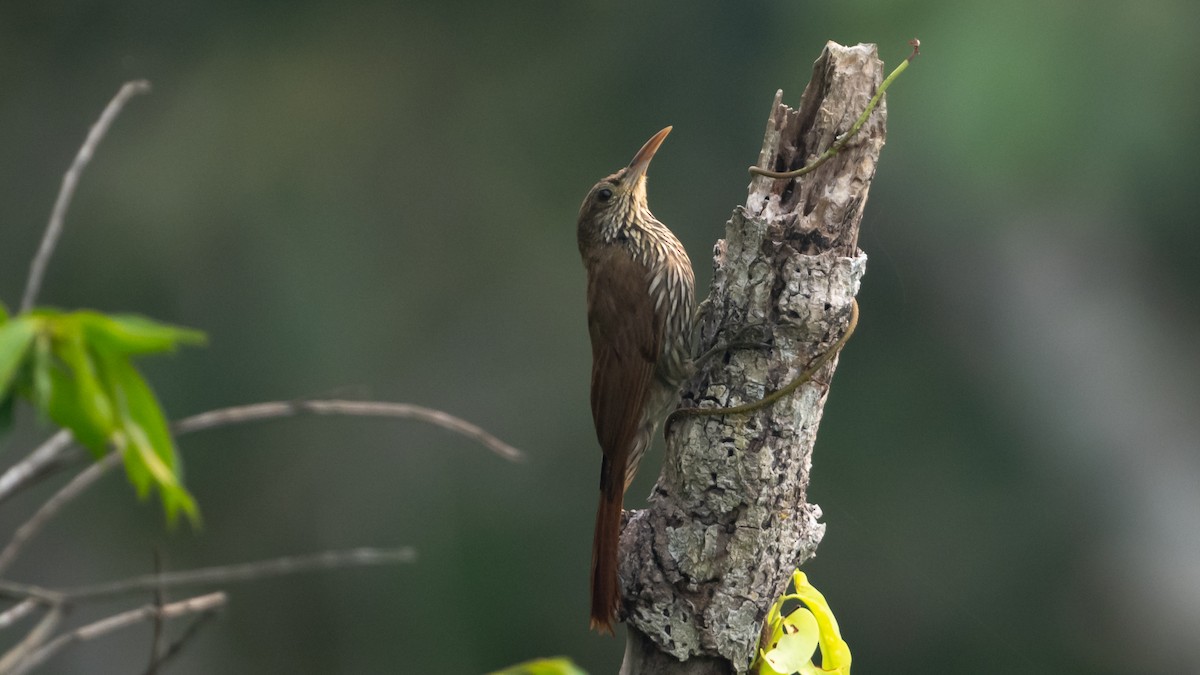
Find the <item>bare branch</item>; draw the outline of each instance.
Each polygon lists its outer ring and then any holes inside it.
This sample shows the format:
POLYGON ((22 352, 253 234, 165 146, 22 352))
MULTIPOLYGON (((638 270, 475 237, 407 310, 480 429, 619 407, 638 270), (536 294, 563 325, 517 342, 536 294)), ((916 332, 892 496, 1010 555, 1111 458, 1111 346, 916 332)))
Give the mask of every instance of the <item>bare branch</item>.
POLYGON ((182 650, 186 645, 216 614, 212 611, 203 613, 190 623, 180 637, 171 643, 165 651, 148 668, 144 675, 155 675, 158 669, 180 654, 182 650))
POLYGON ((9 542, 0 553, 0 574, 7 570, 27 541, 33 537, 42 527, 68 503, 77 497, 111 469, 121 463, 121 454, 115 452, 90 465, 39 507, 32 517, 18 528, 9 542))
POLYGON ((32 670, 72 644, 99 638, 122 628, 144 621, 156 618, 167 620, 191 614, 211 612, 227 603, 227 595, 223 592, 216 592, 161 606, 148 605, 121 613, 84 626, 57 637, 32 653, 10 672, 14 675, 22 675, 32 670))
POLYGON ((43 604, 53 606, 61 604, 63 600, 61 592, 36 585, 23 583, 0 579, 0 597, 17 600, 34 599, 43 604))
MULTIPOLYGON (((478 442, 502 457, 514 461, 525 459, 523 453, 475 425, 442 411, 410 404, 367 401, 323 400, 301 400, 260 403, 214 410, 185 418, 173 423, 172 428, 177 435, 248 422, 307 414, 399 417, 427 422, 465 436, 478 442)), ((8 568, 28 541, 67 504, 76 498, 106 473, 120 464, 120 454, 111 453, 104 458, 86 468, 39 508, 16 532, 0 554, 0 574, 8 568)), ((0 502, 44 472, 45 467, 58 460, 72 446, 72 436, 65 430, 56 434, 23 460, 0 476, 0 502)))
POLYGON ((364 548, 285 557, 248 563, 138 576, 118 581, 59 590, 64 601, 75 602, 154 589, 207 584, 221 584, 314 571, 354 567, 383 565, 415 562, 416 554, 412 547, 391 549, 364 548))
MULTIPOLYGON (((507 460, 520 461, 524 459, 522 451, 502 441, 476 425, 440 410, 409 404, 372 401, 328 400, 298 400, 259 403, 213 410, 179 420, 172 424, 172 430, 179 435, 225 426, 268 419, 311 414, 389 417, 412 419, 436 425, 475 441, 507 460)), ((0 503, 42 476, 63 460, 73 445, 73 438, 68 430, 61 430, 24 458, 0 475, 0 503)), ((53 498, 54 504, 46 503, 22 529, 21 542, 16 544, 16 550, 65 504, 75 497, 104 473, 121 462, 111 455, 98 463, 97 474, 80 475, 53 498)), ((9 553, 15 542, 16 537, 0 556, 0 570, 5 569, 17 552, 9 553)))
MULTIPOLYGON (((155 616, 153 624, 153 633, 151 643, 150 657, 147 671, 148 675, 157 675, 158 665, 161 661, 162 647, 164 636, 164 620, 160 613, 155 616)), ((165 603, 165 589, 160 586, 154 589, 154 606, 161 609, 165 603)), ((163 569, 161 551, 156 547, 154 552, 155 574, 161 574, 163 569)))
MULTIPOLYGON (((51 611, 23 640, 0 659, 0 674, 28 672, 73 642, 93 639, 130 624, 149 619, 160 621, 175 618, 184 614, 207 611, 226 602, 225 592, 218 592, 177 603, 148 605, 89 625, 46 642, 67 607, 80 602, 153 589, 160 593, 171 587, 204 584, 221 584, 323 570, 413 562, 417 556, 411 546, 392 549, 363 548, 286 557, 248 563, 138 576, 113 582, 55 590, 0 579, 0 595, 24 599, 20 604, 1 615, 8 625, 34 609, 37 604, 49 604, 51 611)), ((199 626, 193 625, 186 634, 173 644, 160 656, 156 655, 150 666, 151 672, 177 653, 199 626)))
POLYGON ((27 598, 0 614, 0 630, 10 627, 30 613, 39 606, 39 602, 33 598, 27 598))
POLYGON ((0 658, 0 673, 7 675, 11 673, 26 672, 32 666, 28 666, 35 652, 46 640, 58 625, 62 618, 65 610, 61 605, 54 605, 47 614, 23 639, 0 658))
POLYGON ((0 474, 0 503, 4 502, 22 488, 41 477, 44 476, 60 462, 68 449, 72 447, 74 439, 70 431, 64 429, 56 433, 43 443, 25 458, 0 474))
POLYGON ((183 419, 173 424, 173 430, 180 434, 234 424, 266 419, 293 416, 304 414, 396 417, 426 422, 470 438, 502 457, 511 461, 523 460, 524 456, 520 450, 502 441, 476 425, 442 411, 410 404, 371 401, 335 400, 299 400, 260 403, 215 410, 183 419))
POLYGON ((70 167, 64 175, 63 182, 56 200, 43 238, 31 267, 20 309, 21 313, 31 309, 38 295, 45 271, 62 230, 66 214, 83 171, 92 158, 97 147, 128 100, 134 96, 149 91, 150 85, 148 81, 138 80, 125 83, 106 107, 97 121, 93 125, 70 167))

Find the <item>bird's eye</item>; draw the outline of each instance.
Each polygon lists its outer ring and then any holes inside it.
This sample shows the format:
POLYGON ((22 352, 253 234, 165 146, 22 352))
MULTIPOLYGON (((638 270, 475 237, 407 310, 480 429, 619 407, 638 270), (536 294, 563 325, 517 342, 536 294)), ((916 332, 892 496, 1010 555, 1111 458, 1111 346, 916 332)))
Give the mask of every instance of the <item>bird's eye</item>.
POLYGON ((607 202, 612 196, 612 191, 607 188, 603 188, 598 190, 596 194, 597 199, 602 202, 607 202))

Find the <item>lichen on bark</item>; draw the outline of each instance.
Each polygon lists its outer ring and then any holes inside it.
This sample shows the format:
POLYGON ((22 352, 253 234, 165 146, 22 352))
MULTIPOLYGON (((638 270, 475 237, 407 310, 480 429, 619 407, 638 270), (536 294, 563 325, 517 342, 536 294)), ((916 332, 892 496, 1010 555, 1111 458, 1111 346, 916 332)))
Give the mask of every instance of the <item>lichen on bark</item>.
MULTIPOLYGON (((836 363, 835 358, 792 394, 760 410, 740 415, 683 417, 667 430, 667 452, 647 509, 631 513, 623 529, 621 575, 623 606, 630 633, 623 673, 740 673, 749 668, 766 608, 785 587, 792 570, 812 556, 825 531, 819 508, 806 500, 816 434, 836 363)), ((753 178, 745 206, 737 206, 714 250, 714 277, 699 325, 700 351, 735 340, 749 326, 768 337, 768 347, 730 349, 702 365, 683 388, 682 407, 726 407, 754 401, 790 382, 844 333, 867 259, 857 247, 858 227, 885 134, 886 109, 883 102, 848 146, 815 171, 797 179, 753 178)), ((814 65, 812 79, 797 110, 782 104, 777 92, 757 165, 778 171, 803 167, 846 131, 866 106, 883 76, 874 45, 844 47, 830 42, 814 65)))

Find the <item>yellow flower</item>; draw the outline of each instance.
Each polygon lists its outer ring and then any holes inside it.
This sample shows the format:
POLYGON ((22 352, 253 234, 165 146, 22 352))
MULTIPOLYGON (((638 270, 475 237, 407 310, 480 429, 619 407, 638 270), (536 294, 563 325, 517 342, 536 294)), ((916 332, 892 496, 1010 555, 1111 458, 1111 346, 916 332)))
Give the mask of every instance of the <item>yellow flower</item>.
POLYGON ((809 583, 805 574, 797 569, 793 575, 791 589, 773 603, 765 622, 758 655, 750 671, 762 675, 850 675, 851 654, 848 645, 842 638, 835 618, 824 596, 809 583), (787 615, 782 614, 785 604, 790 607, 787 615), (814 656, 819 664, 814 663, 814 656))

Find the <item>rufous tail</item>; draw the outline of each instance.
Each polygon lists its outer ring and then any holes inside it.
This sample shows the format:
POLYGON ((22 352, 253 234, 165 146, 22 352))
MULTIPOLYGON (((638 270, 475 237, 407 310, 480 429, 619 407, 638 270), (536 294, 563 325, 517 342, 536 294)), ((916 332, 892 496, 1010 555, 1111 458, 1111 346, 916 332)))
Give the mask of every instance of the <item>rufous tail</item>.
POLYGON ((591 611, 590 628, 602 634, 612 634, 620 599, 617 568, 621 517, 625 478, 624 467, 615 467, 605 455, 602 465, 600 498, 595 523, 591 571, 591 611))

